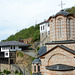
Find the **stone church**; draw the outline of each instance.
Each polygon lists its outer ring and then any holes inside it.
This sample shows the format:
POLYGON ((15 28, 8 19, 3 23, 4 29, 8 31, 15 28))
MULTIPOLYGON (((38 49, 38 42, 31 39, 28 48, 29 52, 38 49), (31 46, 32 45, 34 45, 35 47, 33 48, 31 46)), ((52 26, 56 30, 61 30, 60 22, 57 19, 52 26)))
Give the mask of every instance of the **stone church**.
POLYGON ((43 46, 39 49, 38 54, 38 58, 34 59, 33 63, 32 64, 32 71, 33 75, 75 75, 75 15, 71 14, 70 14, 64 10, 62 10, 60 11, 53 16, 50 16, 48 20, 49 24, 50 32, 49 36, 50 34, 50 39, 49 39, 50 41, 45 43, 45 46, 43 46))

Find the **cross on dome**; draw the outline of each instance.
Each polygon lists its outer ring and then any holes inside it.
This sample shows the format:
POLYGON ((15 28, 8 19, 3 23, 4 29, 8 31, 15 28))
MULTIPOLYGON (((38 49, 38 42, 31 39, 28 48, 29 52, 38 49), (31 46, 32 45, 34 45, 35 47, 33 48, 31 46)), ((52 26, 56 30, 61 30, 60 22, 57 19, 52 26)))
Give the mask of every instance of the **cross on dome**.
POLYGON ((61 11, 63 9, 63 5, 66 5, 64 4, 63 4, 61 0, 61 4, 57 5, 60 6, 61 6, 61 11))

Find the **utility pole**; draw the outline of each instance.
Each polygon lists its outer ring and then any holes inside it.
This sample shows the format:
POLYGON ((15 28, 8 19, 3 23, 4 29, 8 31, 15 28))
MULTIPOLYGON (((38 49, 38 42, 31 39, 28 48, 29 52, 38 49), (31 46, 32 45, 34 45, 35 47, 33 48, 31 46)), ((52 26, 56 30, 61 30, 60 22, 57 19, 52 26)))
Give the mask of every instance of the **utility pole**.
POLYGON ((35 25, 37 25, 37 20, 35 20, 35 25))

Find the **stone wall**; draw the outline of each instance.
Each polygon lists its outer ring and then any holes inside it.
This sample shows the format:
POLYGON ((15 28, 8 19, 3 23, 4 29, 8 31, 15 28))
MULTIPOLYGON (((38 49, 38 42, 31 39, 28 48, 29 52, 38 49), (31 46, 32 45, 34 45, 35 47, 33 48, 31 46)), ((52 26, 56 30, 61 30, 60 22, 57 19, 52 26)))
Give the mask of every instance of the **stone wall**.
POLYGON ((69 39, 74 40, 75 40, 75 18, 69 16, 68 18, 67 18, 63 16, 58 16, 55 18, 51 18, 49 22, 51 23, 49 23, 50 25, 50 41, 54 41, 63 40, 71 40, 69 39), (61 37, 60 34, 60 22, 59 22, 61 19, 61 37), (71 31, 71 38, 70 35, 70 29, 71 31), (69 20, 70 18, 70 22, 69 24, 69 20), (70 28, 71 25, 71 30, 70 28))
POLYGON ((0 71, 3 72, 5 70, 3 69, 10 71, 10 65, 8 64, 0 64, 0 71))
POLYGON ((40 46, 44 46, 46 44, 44 43, 50 42, 50 35, 47 35, 47 32, 44 32, 42 36, 42 33, 40 33, 40 46))
POLYGON ((52 45, 54 44, 50 45, 47 45, 47 51, 51 49, 57 45, 63 45, 75 51, 75 43, 70 43, 72 44, 56 44, 52 45))
POLYGON ((48 66, 56 64, 64 64, 72 66, 75 66, 75 62, 74 64, 75 60, 75 55, 71 54, 71 53, 64 50, 58 47, 57 48, 50 52, 44 56, 43 57, 42 59, 41 57, 41 71, 42 75, 75 75, 75 71, 64 71, 66 72, 62 71, 64 72, 58 71, 51 71, 46 69, 45 66, 48 66))

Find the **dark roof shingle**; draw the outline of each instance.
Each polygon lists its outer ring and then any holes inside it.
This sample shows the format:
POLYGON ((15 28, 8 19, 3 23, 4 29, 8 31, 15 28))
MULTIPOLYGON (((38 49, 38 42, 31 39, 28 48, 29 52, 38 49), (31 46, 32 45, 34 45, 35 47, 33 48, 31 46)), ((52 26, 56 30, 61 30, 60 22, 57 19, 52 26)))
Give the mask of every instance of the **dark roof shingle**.
POLYGON ((41 60, 38 58, 37 58, 33 60, 32 64, 41 64, 41 60))
POLYGON ((34 73, 31 75, 43 75, 40 73, 34 73))
POLYGON ((62 41, 53 41, 46 43, 45 44, 45 45, 56 44, 64 44, 75 43, 75 40, 64 40, 62 41))
POLYGON ((46 69, 56 71, 70 71, 75 69, 75 67, 63 64, 54 64, 56 65, 46 66, 46 69))
POLYGON ((43 56, 50 52, 54 49, 58 47, 59 47, 75 55, 75 51, 65 46, 61 45, 58 45, 54 47, 48 51, 41 55, 39 57, 43 56))
POLYGON ((39 57, 45 53, 47 52, 47 47, 46 46, 42 46, 38 51, 39 52, 37 52, 39 57))
POLYGON ((28 44, 17 41, 6 41, 4 42, 0 42, 0 46, 31 46, 28 44))

